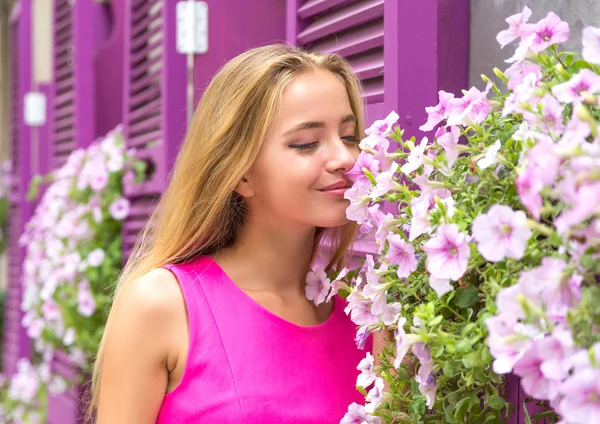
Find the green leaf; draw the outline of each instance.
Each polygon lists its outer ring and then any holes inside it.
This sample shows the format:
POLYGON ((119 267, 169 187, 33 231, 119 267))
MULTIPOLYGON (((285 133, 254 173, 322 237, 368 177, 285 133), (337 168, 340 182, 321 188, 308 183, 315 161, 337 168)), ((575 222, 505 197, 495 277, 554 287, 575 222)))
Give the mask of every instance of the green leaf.
POLYGON ((444 375, 449 376, 447 377, 452 377, 454 373, 454 371, 453 367, 450 363, 446 363, 443 367, 443 371, 444 375))
POLYGON ((526 402, 524 400, 523 403, 523 413, 525 418, 526 424, 532 424, 530 415, 529 415, 526 402))
POLYGON ((472 287, 464 288, 460 287, 462 288, 457 289, 456 298, 455 296, 454 302, 457 306, 463 308, 467 308, 472 305, 478 300, 479 292, 478 288, 472 287))
POLYGON ((488 405, 493 409, 498 411, 504 408, 506 402, 503 398, 497 395, 493 395, 488 398, 488 405))
POLYGON ((442 315, 438 315, 428 324, 433 327, 438 325, 442 322, 443 318, 443 316, 442 315))

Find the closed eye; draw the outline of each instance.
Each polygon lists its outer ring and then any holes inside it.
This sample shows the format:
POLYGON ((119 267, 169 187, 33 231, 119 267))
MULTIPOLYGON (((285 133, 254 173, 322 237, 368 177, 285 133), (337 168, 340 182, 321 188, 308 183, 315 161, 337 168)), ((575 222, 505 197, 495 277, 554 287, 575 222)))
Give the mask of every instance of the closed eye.
POLYGON ((310 150, 314 148, 318 145, 318 142, 317 141, 313 142, 304 144, 295 144, 288 146, 299 151, 305 151, 310 150))
POLYGON ((354 143, 359 143, 360 141, 357 137, 353 136, 346 136, 341 139, 354 143))

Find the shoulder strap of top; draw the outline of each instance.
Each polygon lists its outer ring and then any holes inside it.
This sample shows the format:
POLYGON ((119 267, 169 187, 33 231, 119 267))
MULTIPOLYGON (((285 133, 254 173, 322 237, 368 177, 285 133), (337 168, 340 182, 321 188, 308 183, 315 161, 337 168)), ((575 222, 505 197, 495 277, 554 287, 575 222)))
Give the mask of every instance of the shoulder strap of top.
POLYGON ((209 258, 203 257, 183 264, 166 264, 161 267, 170 271, 176 278, 179 284, 183 296, 187 311, 190 339, 190 346, 195 346, 197 341, 196 338, 200 331, 200 326, 206 322, 212 322, 212 318, 207 321, 206 313, 210 314, 210 308, 204 291, 202 274, 208 269, 210 262, 209 258))

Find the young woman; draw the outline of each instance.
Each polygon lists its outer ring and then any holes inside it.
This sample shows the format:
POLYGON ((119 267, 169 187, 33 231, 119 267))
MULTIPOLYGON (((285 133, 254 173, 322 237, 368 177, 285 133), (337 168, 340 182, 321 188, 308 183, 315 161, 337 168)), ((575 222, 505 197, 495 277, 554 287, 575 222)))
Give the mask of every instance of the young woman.
POLYGON ((350 184, 346 172, 352 168, 359 153, 358 143, 364 133, 359 81, 341 56, 319 54, 277 44, 250 50, 231 60, 219 71, 205 91, 175 165, 168 187, 144 230, 120 278, 95 367, 91 410, 99 424, 184 423, 320 423, 339 423, 351 403, 364 401, 355 388, 358 363, 373 346, 370 339, 362 352, 354 342, 355 326, 344 313, 344 300, 338 296, 317 306, 305 296, 306 275, 323 239, 331 247, 330 266, 341 267, 356 231, 356 225, 346 219, 345 211, 350 203, 342 196, 350 184))

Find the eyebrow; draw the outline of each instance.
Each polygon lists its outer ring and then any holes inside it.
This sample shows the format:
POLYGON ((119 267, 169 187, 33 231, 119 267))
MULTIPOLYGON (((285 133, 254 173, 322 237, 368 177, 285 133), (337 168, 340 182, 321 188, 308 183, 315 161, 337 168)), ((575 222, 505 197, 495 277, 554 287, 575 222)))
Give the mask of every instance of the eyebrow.
MULTIPOLYGON (((283 136, 286 136, 296 132, 308 129, 318 128, 322 128, 326 126, 325 122, 316 121, 308 121, 299 124, 284 133, 283 136)), ((343 124, 349 122, 357 122, 355 115, 350 114, 343 117, 340 124, 343 124)))

